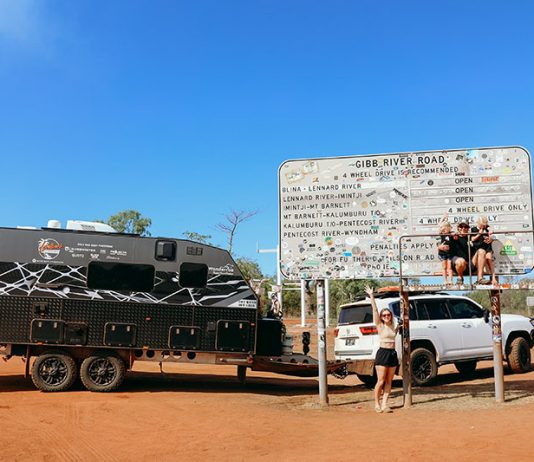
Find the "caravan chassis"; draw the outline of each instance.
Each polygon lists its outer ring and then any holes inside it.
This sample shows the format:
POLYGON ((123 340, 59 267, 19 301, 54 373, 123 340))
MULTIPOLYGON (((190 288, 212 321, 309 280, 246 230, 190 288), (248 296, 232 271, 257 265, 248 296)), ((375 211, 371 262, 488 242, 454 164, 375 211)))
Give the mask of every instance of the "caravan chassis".
POLYGON ((244 368, 252 366, 255 350, 257 318, 256 310, 224 308, 222 312, 205 307, 179 307, 170 305, 142 306, 126 302, 92 302, 72 300, 64 301, 44 298, 0 296, 0 311, 2 318, 0 329, 0 355, 7 359, 13 356, 20 356, 26 359, 25 376, 31 375, 36 387, 44 391, 63 391, 69 388, 79 375, 86 388, 92 391, 113 391, 121 385, 126 370, 131 369, 136 360, 160 363, 185 363, 231 365, 238 366, 239 379, 244 380, 244 368), (184 312, 189 312, 197 322, 192 322, 183 318, 184 312), (173 335, 177 331, 187 331, 187 337, 173 335), (111 312, 116 314, 98 319, 99 314, 111 312), (30 375, 30 360, 35 357, 30 375), (235 339, 235 333, 241 331, 242 335, 235 339), (93 305, 107 305, 100 309, 93 305))

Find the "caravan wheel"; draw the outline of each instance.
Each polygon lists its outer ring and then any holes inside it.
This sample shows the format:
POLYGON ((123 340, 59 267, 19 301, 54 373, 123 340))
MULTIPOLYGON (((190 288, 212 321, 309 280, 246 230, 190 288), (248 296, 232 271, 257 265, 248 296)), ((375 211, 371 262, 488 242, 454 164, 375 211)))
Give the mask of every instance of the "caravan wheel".
POLYGON ((88 357, 82 363, 80 369, 80 377, 83 384, 88 391, 101 392, 108 392, 116 390, 122 383, 124 379, 126 369, 123 360, 115 356, 103 354, 88 357))
POLYGON ((59 392, 68 390, 74 383, 77 377, 77 368, 75 360, 69 355, 61 351, 51 351, 37 357, 33 363, 31 376, 34 384, 39 390, 47 392, 59 392))

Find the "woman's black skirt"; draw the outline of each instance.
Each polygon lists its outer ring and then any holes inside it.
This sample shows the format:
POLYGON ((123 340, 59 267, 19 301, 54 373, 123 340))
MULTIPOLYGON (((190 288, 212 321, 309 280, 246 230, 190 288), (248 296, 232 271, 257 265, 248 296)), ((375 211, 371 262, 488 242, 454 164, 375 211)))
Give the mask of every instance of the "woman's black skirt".
POLYGON ((398 367, 399 363, 396 351, 394 348, 384 348, 380 347, 377 352, 375 360, 375 366, 398 367))

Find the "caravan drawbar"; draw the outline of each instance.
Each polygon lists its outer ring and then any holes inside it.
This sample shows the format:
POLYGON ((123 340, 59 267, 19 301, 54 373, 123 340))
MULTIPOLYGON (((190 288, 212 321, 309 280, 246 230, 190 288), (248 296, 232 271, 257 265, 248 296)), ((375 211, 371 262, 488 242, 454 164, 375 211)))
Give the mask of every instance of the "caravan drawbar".
POLYGON ((31 377, 36 387, 44 391, 64 391, 71 387, 79 375, 84 387, 92 391, 111 391, 118 388, 135 361, 182 362, 235 365, 242 381, 248 368, 300 375, 317 375, 317 362, 312 358, 281 350, 285 329, 281 321, 261 318, 258 298, 227 251, 208 245, 180 239, 143 237, 129 234, 51 228, 33 229, 0 228, 0 356, 23 356, 26 360, 26 374, 30 373, 30 357, 35 358, 31 367, 31 377))

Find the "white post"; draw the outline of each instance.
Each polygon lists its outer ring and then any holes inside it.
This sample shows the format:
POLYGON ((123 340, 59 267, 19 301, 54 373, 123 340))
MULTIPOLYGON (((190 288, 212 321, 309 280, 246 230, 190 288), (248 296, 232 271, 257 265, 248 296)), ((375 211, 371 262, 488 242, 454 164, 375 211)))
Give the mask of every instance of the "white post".
POLYGON ((320 404, 323 406, 327 406, 329 401, 328 394, 327 371, 326 336, 324 294, 324 280, 317 280, 316 284, 317 290, 317 323, 318 345, 318 357, 319 379, 319 386, 320 404))
POLYGON ((329 279, 325 279, 325 315, 326 327, 329 327, 330 323, 330 294, 329 279))
POLYGON ((278 298, 280 310, 280 312, 283 316, 284 310, 283 312, 282 297, 282 282, 280 266, 280 247, 278 244, 276 249, 277 259, 277 284, 279 287, 278 298))
POLYGON ((306 306, 305 302, 306 298, 305 294, 306 288, 305 290, 306 285, 305 280, 300 281, 301 285, 301 289, 300 287, 301 295, 301 327, 305 327, 306 325, 306 306))

